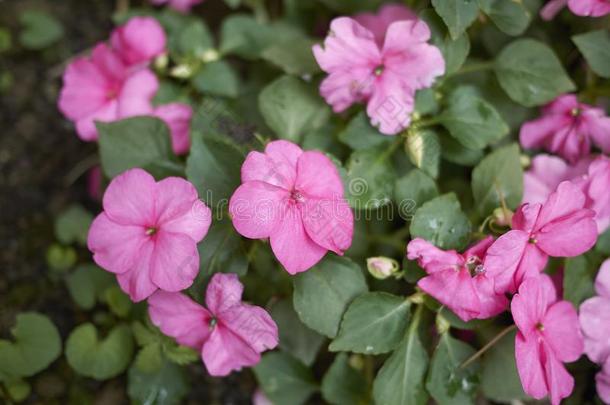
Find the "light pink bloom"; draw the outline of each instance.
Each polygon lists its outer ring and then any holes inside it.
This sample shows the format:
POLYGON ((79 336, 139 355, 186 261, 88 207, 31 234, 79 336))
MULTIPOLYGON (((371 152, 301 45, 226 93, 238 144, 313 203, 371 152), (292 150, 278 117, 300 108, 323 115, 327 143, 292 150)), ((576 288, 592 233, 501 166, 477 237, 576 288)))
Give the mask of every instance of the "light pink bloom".
POLYGON ((88 246, 96 263, 107 271, 115 273, 122 290, 129 294, 133 301, 142 301, 158 289, 173 292, 183 290, 191 285, 199 270, 199 256, 196 244, 205 237, 211 222, 211 210, 198 199, 197 192, 192 184, 182 178, 170 177, 158 182, 149 174, 141 169, 130 169, 113 179, 103 197, 103 211, 92 223, 88 237, 88 246))
POLYGON ((597 392, 602 401, 607 404, 610 404, 610 358, 608 358, 604 364, 602 371, 598 372, 596 376, 597 392))
POLYGON ((494 280, 496 293, 515 292, 525 278, 536 275, 545 268, 549 256, 556 257, 572 257, 584 253, 594 245, 597 239, 597 228, 594 220, 595 212, 585 208, 586 198, 577 185, 567 181, 561 183, 555 192, 550 195, 544 204, 522 204, 515 213, 512 220, 512 230, 501 236, 488 250, 484 265, 487 271, 494 280))
POLYGON ((591 361, 601 365, 610 357, 610 259, 608 259, 602 265, 597 276, 595 284, 596 296, 583 302, 579 309, 580 313, 579 317, 581 329, 584 336, 584 347, 585 352, 591 361))
POLYGON ((232 196, 229 205, 229 210, 235 228, 243 236, 253 239, 269 238, 272 250, 279 261, 291 275, 307 270, 317 263, 329 250, 341 255, 351 244, 353 233, 353 214, 344 196, 343 185, 337 169, 328 157, 317 151, 304 151, 294 143, 281 140, 270 142, 266 147, 264 153, 254 151, 249 153, 241 169, 242 183, 232 196))
POLYGON ((200 351, 202 359, 210 375, 215 376, 225 376, 244 367, 254 366, 260 361, 262 352, 276 347, 279 341, 277 325, 263 308, 241 302, 243 286, 235 274, 216 273, 208 284, 205 300, 207 309, 182 294, 158 291, 148 299, 150 320, 165 334, 174 337, 179 344, 191 347, 200 351))
POLYGON ((203 2, 203 0, 150 0, 152 4, 156 5, 160 5, 167 4, 170 8, 183 13, 189 13, 192 7, 203 2))
POLYGON ((571 163, 575 163, 581 158, 590 154, 592 142, 606 153, 610 153, 610 117, 607 117, 603 109, 580 103, 575 95, 569 94, 560 96, 543 108, 541 117, 523 124, 520 133, 520 142, 524 148, 543 148, 553 153, 558 154, 571 163))
POLYGON ((63 85, 59 99, 59 107, 62 113, 69 119, 75 122, 77 131, 80 138, 87 141, 97 140, 98 135, 94 121, 109 122, 137 115, 150 115, 153 110, 151 101, 159 86, 156 76, 148 69, 132 71, 124 63, 117 53, 109 48, 106 44, 100 43, 93 50, 91 56, 78 58, 69 64, 63 76, 63 85))
POLYGON ((413 239, 407 246, 407 256, 409 260, 417 259, 420 266, 429 274, 418 282, 418 286, 450 309, 464 321, 468 321, 474 318, 483 319, 494 316, 504 311, 509 304, 504 294, 496 294, 494 290, 494 283, 487 273, 483 265, 487 250, 493 242, 493 236, 480 241, 461 254, 454 250, 446 251, 439 249, 430 243, 420 238, 413 239))
POLYGON ((380 7, 377 14, 368 12, 361 13, 354 16, 353 19, 371 32, 374 36, 376 42, 379 47, 383 46, 387 30, 392 23, 399 21, 414 20, 418 19, 417 15, 410 9, 400 4, 390 3, 380 7))
POLYGON ((551 20, 567 5, 574 14, 581 16, 599 17, 610 13, 610 1, 606 0, 551 0, 543 7, 540 13, 541 17, 545 20, 551 20))
POLYGON ((114 30, 111 35, 111 46, 120 56, 127 66, 139 66, 147 64, 156 57, 165 53, 167 41, 166 35, 162 27, 157 20, 151 17, 133 17, 128 22, 114 30))
POLYGON ((181 103, 171 103, 156 107, 153 114, 165 122, 170 130, 172 146, 175 153, 179 155, 187 152, 190 148, 190 127, 193 111, 189 105, 181 103))
POLYGON ((587 197, 587 207, 595 211, 596 215, 595 219, 597 223, 598 233, 603 233, 610 225, 610 158, 604 156, 600 156, 591 163, 586 176, 578 183, 582 188, 587 197))
POLYGON ((430 87, 438 76, 444 74, 445 66, 443 57, 439 49, 427 43, 430 38, 430 31, 426 23, 418 19, 393 22, 388 26, 382 46, 378 44, 379 38, 371 31, 352 18, 340 17, 332 21, 329 34, 324 41, 324 47, 316 44, 313 48, 314 56, 322 69, 329 74, 323 81, 320 87, 320 92, 336 113, 340 113, 355 103, 367 102, 367 113, 373 125, 379 128, 382 133, 389 135, 396 134, 409 125, 414 105, 415 90, 430 87))
POLYGON ((540 11, 540 15, 543 20, 548 21, 552 20, 563 8, 567 6, 568 0, 549 0, 545 5, 540 11))
POLYGON ((563 363, 576 361, 583 352, 583 340, 579 330, 577 312, 570 302, 558 300, 552 281, 546 274, 526 279, 520 286, 518 293, 512 298, 511 311, 519 331, 516 336, 515 351, 518 372, 525 392, 536 399, 541 399, 548 395, 553 405, 559 404, 561 399, 569 396, 574 386, 574 380, 564 367, 563 363))

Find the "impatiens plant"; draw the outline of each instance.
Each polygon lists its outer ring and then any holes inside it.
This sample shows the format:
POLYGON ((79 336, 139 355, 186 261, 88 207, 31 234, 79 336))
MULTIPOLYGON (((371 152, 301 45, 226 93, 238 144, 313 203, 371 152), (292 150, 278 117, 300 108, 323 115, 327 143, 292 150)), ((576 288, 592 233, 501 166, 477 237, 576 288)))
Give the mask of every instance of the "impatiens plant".
POLYGON ((516 403, 547 398, 552 403, 610 403, 610 96, 609 0, 431 0, 273 0, 151 0, 131 9, 120 1, 112 33, 66 63, 58 95, 58 110, 73 124, 76 135, 99 153, 75 169, 76 178, 88 172, 89 210, 73 204, 56 218, 56 240, 46 253, 52 279, 65 280, 66 300, 74 303, 76 325, 61 325, 65 356, 58 360, 61 339, 47 317, 33 313, 18 316, 12 340, 0 340, 0 397, 20 401, 31 377, 54 364, 85 379, 120 381, 132 403, 378 404, 385 405, 516 403), (213 384, 227 384, 242 400, 215 397, 213 384), (38 334, 49 334, 46 347, 38 334))

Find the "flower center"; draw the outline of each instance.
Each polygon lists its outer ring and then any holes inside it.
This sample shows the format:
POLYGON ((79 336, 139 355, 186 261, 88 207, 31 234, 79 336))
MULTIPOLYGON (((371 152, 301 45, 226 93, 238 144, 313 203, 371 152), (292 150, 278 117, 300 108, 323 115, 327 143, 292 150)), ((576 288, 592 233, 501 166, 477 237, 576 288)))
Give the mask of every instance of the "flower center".
POLYGON ((474 276, 483 274, 487 271, 486 270, 482 264, 482 263, 481 259, 477 256, 472 256, 467 259, 466 263, 466 267, 468 270, 471 276, 474 276))
POLYGON ((157 233, 158 229, 155 227, 148 227, 146 230, 146 235, 151 236, 157 233))
POLYGON ((291 193, 290 197, 293 201, 301 203, 305 200, 303 195, 302 195, 300 191, 296 190, 293 190, 291 193))
POLYGON ((537 240, 536 238, 532 236, 531 238, 530 236, 529 243, 532 244, 537 244, 537 240))
POLYGON ((572 108, 570 112, 573 117, 576 117, 580 115, 581 113, 581 109, 579 108, 572 108))
POLYGON ((216 326, 218 322, 217 318, 213 317, 208 321, 208 325, 210 329, 212 329, 216 326))
POLYGON ((543 324, 539 322, 539 323, 536 324, 536 329, 542 332, 545 329, 543 324))
POLYGON ((376 76, 380 76, 383 72, 385 68, 383 64, 380 64, 374 68, 373 72, 376 76))

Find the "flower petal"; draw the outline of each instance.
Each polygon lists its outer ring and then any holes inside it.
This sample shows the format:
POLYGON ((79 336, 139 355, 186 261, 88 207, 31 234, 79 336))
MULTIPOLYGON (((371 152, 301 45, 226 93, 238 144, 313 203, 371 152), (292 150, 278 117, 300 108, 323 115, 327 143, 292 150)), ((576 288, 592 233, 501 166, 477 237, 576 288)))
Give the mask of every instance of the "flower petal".
POLYGON ((106 215, 115 222, 127 225, 154 226, 156 221, 155 214, 155 203, 156 183, 153 177, 145 171, 139 168, 135 168, 124 172, 113 179, 105 192, 103 199, 103 205, 106 215))
POLYGON ((296 178, 296 170, 298 158, 303 152, 299 146, 291 142, 280 140, 271 142, 267 145, 264 154, 256 151, 249 153, 241 169, 241 177, 243 183, 251 181, 260 181, 289 190, 293 189, 296 178))
POLYGON ((597 363, 602 363, 605 359, 610 357, 610 310, 610 298, 598 297, 593 297, 582 303, 579 309, 580 312, 579 317, 580 327, 584 336, 584 350, 590 360, 597 363))
POLYGON ((420 267, 424 268, 429 274, 449 269, 455 269, 464 264, 463 258, 455 250, 445 251, 438 248, 431 243, 421 238, 415 238, 408 243, 407 250, 407 258, 410 260, 417 260, 420 267))
POLYGON ((565 301, 560 301, 550 305, 542 322, 544 329, 543 333, 547 344, 551 347, 558 360, 565 362, 572 362, 577 360, 583 353, 583 338, 580 331, 577 312, 572 303, 565 301))
POLYGON ((308 196, 323 199, 343 198, 344 193, 343 184, 337 168, 328 157, 320 152, 314 151, 307 151, 300 156, 297 165, 297 175, 295 188, 302 193, 308 196))
POLYGON ((255 239, 268 238, 281 220, 285 205, 289 196, 289 192, 283 189, 261 181, 248 181, 239 186, 232 196, 229 203, 229 212, 233 221, 233 225, 240 234, 248 238, 255 239))
POLYGON ((193 109, 189 105, 181 103, 171 103, 156 107, 153 114, 164 121, 167 125, 170 131, 172 147, 173 151, 178 155, 185 154, 190 149, 190 139, 189 134, 191 121, 193 113, 193 109))
POLYGON ((154 246, 154 243, 146 243, 140 248, 138 257, 129 271, 117 275, 118 282, 122 290, 129 295, 132 301, 137 302, 141 301, 149 297, 152 293, 156 291, 158 287, 153 282, 150 276, 154 246))
POLYGON ((237 305, 240 305, 243 292, 243 286, 239 280, 238 276, 234 274, 230 274, 216 273, 211 279, 207 287, 206 294, 206 305, 208 308, 214 315, 218 316, 229 309, 237 305))
POLYGON ((420 280, 417 285, 421 289, 435 298, 450 309, 459 317, 466 322, 478 316, 481 308, 481 304, 474 286, 473 280, 467 270, 461 270, 449 269, 434 273, 420 280))
POLYGON ((120 91, 118 98, 118 113, 120 118, 124 118, 139 115, 152 115, 154 111, 152 104, 152 100, 159 87, 159 83, 157 78, 153 72, 147 69, 143 69, 135 72, 126 79, 120 91))
POLYGON ((305 203, 299 205, 305 230, 308 236, 317 244, 340 255, 349 248, 352 242, 353 235, 354 221, 352 211, 347 201, 340 197, 327 199, 306 198, 305 203))
POLYGON ((217 377, 223 377, 228 375, 233 371, 237 371, 244 367, 248 367, 256 365, 260 361, 261 355, 229 329, 218 324, 210 336, 208 340, 204 343, 202 351, 202 359, 210 375, 217 377))
POLYGON ((540 351, 540 346, 535 336, 527 339, 521 332, 518 332, 515 341, 515 354, 518 373, 525 392, 529 395, 536 399, 542 399, 547 395, 548 389, 545 378, 545 371, 542 364, 542 355, 540 351))
POLYGON ((153 236, 155 247, 151 262, 151 279, 160 289, 171 292, 177 292, 185 289, 191 286, 199 270, 199 255, 195 241, 185 234, 177 233, 170 233, 161 229, 153 236))
POLYGON ((531 277, 524 280, 519 287, 518 293, 513 298, 511 304, 511 311, 515 323, 523 335, 529 338, 530 334, 535 334, 538 327, 544 320, 548 307, 557 300, 556 293, 552 280, 547 276, 543 274, 536 277, 531 277))

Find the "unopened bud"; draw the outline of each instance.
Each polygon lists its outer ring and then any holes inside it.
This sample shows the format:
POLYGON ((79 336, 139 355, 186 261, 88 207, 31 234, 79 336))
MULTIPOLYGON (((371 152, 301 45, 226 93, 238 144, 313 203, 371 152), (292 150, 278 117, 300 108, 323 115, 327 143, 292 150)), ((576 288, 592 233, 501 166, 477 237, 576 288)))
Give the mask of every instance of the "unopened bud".
POLYGON ((155 58, 154 62, 154 66, 155 70, 160 71, 165 71, 169 63, 169 59, 168 54, 164 53, 155 58))
POLYGON ((521 155, 520 156, 520 163, 523 169, 527 169, 530 167, 531 163, 531 158, 527 155, 523 154, 521 155))
POLYGON ((172 68, 170 72, 170 76, 181 79, 186 79, 190 78, 193 74, 193 69, 191 66, 187 65, 178 65, 173 68, 172 68))
POLYGON ((205 51, 200 55, 200 59, 205 63, 216 61, 220 59, 220 55, 218 51, 215 49, 209 49, 205 51))
POLYGON ((393 275, 400 270, 400 266, 396 260, 385 257, 372 257, 367 259, 367 267, 370 274, 374 277, 378 279, 385 279, 393 275))
POLYGON ((507 209, 501 207, 497 207, 493 212, 493 223, 494 223, 501 226, 510 226, 512 222, 513 212, 507 209))

